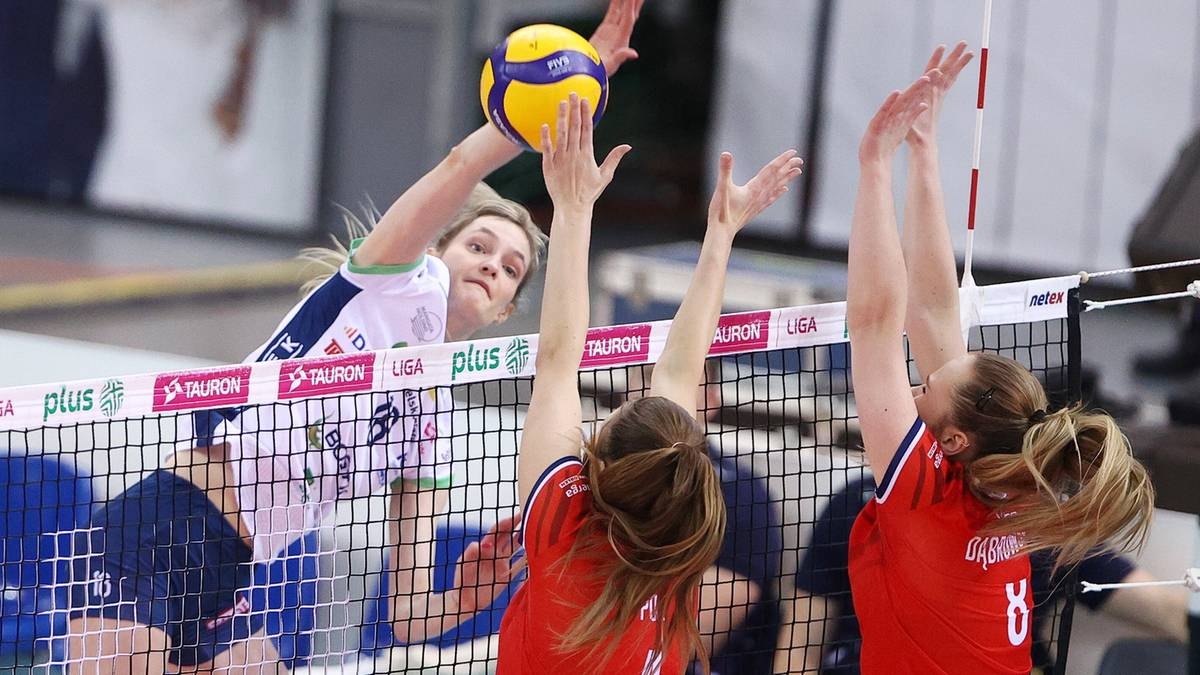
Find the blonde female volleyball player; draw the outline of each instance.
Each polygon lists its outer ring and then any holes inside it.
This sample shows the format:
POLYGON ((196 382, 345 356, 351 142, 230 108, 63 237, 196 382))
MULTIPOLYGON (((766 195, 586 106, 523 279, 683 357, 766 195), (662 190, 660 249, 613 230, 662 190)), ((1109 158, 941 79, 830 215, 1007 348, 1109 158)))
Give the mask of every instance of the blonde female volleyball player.
POLYGON ((847 310, 854 388, 866 454, 879 487, 856 521, 851 534, 849 564, 852 594, 863 637, 861 663, 863 673, 1027 673, 1030 669, 1032 592, 1027 552, 1055 548, 1060 566, 1077 563, 1098 545, 1137 546, 1145 539, 1153 506, 1153 490, 1143 467, 1134 459, 1125 438, 1109 416, 1075 407, 1048 412, 1046 395, 1035 377, 1014 360, 987 354, 968 354, 959 327, 959 306, 954 260, 942 207, 933 135, 942 97, 967 56, 961 46, 956 59, 931 58, 928 72, 903 92, 890 94, 869 124, 859 148, 860 178, 850 238, 847 310), (903 248, 895 223, 891 164, 898 147, 907 137, 911 151, 903 248), (924 383, 910 389, 902 336, 905 330, 924 383))
POLYGON ((697 390, 717 323, 732 240, 743 225, 785 192, 787 183, 801 171, 793 151, 778 156, 743 187, 731 183, 732 156, 724 154, 700 259, 651 381, 650 395, 619 407, 586 445, 582 437, 577 373, 588 325, 588 253, 592 208, 629 146, 616 147, 598 167, 593 156, 591 118, 587 104, 574 96, 560 108, 557 136, 551 148, 548 129, 542 129, 543 169, 554 207, 551 235, 554 254, 549 264, 541 318, 536 379, 520 446, 518 478, 524 510, 522 536, 530 576, 509 605, 500 630, 499 675, 554 672, 681 674, 693 652, 704 656, 696 625, 699 582, 720 551, 726 515, 720 482, 707 455, 705 437, 696 417, 697 390))
MULTIPOLYGON (((436 404, 421 393, 403 393, 312 401, 279 410, 269 406, 226 411, 197 436, 213 436, 201 449, 178 453, 172 461, 111 501, 94 516, 94 531, 76 570, 68 656, 74 673, 161 673, 169 669, 255 673, 285 670, 261 630, 261 613, 251 612, 247 595, 252 563, 269 559, 332 511, 335 501, 393 486, 390 560, 393 595, 389 613, 400 642, 416 642, 439 634, 485 607, 507 582, 512 523, 504 520, 460 558, 455 589, 443 594, 430 593, 433 517, 446 507, 450 453, 437 441, 436 404)), ((250 360, 273 360, 460 340, 511 315, 515 294, 539 263, 543 242, 525 209, 477 186, 484 177, 519 154, 519 150, 488 124, 464 139, 443 161, 403 193, 362 239, 354 241, 340 267, 300 302, 250 360)), ((613 0, 592 40, 610 73, 637 54, 627 46, 642 0, 613 0)))

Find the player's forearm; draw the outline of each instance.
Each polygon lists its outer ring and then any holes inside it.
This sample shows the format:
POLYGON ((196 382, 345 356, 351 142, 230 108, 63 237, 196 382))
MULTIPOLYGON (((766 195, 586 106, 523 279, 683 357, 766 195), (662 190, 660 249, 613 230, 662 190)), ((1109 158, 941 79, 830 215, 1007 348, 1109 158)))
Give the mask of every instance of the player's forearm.
POLYGON ((900 334, 903 327, 906 297, 906 270, 895 221, 894 202, 891 192, 891 167, 883 161, 862 163, 859 184, 852 219, 848 256, 848 273, 846 318, 851 339, 866 332, 900 334))
POLYGON ((711 227, 707 233, 688 288, 673 321, 662 356, 655 370, 655 378, 670 378, 688 387, 699 385, 704 361, 712 344, 724 296, 727 264, 731 253, 733 235, 711 227))
POLYGON ((441 162, 410 187, 388 208, 371 234, 356 252, 356 262, 362 265, 399 264, 416 261, 441 230, 449 223, 465 204, 475 186, 488 175, 517 156, 520 150, 488 124, 473 132, 451 150, 441 162))
MULTIPOLYGON (((959 304, 955 258, 948 228, 938 162, 937 145, 930 141, 924 141, 918 144, 910 144, 908 180, 906 195, 902 243, 907 272, 909 317, 914 320, 931 319, 935 324, 946 323, 957 325, 959 304)), ((920 326, 909 324, 910 333, 920 326)))
POLYGON ((391 603, 392 627, 396 640, 404 644, 410 644, 422 642, 447 632, 472 616, 473 612, 466 613, 459 611, 457 590, 444 593, 425 593, 394 597, 391 603))
POLYGON ((590 317, 588 276, 588 258, 592 206, 555 207, 551 228, 550 251, 540 320, 537 365, 539 373, 552 369, 563 369, 574 372, 579 363, 590 317))

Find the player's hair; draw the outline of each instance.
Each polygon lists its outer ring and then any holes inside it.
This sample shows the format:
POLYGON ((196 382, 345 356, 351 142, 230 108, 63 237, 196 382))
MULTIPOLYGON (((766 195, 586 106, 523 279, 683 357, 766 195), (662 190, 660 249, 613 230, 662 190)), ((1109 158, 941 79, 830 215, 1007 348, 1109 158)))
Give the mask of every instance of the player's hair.
POLYGON ((1057 549, 1057 565, 1070 565, 1082 560, 1099 545, 1117 550, 1139 549, 1146 541, 1154 507, 1154 490, 1145 467, 1134 457, 1128 441, 1110 415, 1075 405, 1047 413, 1048 399, 1040 382, 1017 361, 990 353, 974 356, 973 376, 954 390, 950 422, 964 430, 978 451, 965 465, 970 488, 981 501, 1002 515, 983 528, 986 533, 1024 533, 1024 550, 1057 549))
MULTIPOLYGON (((707 656, 697 628, 695 610, 702 573, 714 563, 721 549, 726 523, 726 509, 719 479, 707 455, 706 437, 690 412, 665 397, 653 396, 626 402, 587 443, 583 472, 589 480, 593 509, 582 535, 577 537, 562 566, 577 555, 593 563, 591 579, 568 579, 565 583, 593 583, 603 587, 598 597, 580 611, 573 625, 559 637, 559 649, 565 653, 584 651, 585 672, 605 672, 623 633, 634 623, 651 596, 658 596, 656 649, 663 653, 676 648, 685 661, 696 653, 708 674, 707 656)), ((617 658, 645 658, 641 655, 625 655, 617 658)))
MULTIPOLYGON (((433 247, 438 252, 443 251, 463 229, 480 217, 493 216, 508 220, 521 228, 529 244, 531 255, 525 273, 516 291, 517 297, 540 267, 546 250, 548 238, 534 222, 528 210, 517 202, 503 198, 491 187, 481 182, 476 185, 464 206, 434 240, 433 247)), ((348 257, 348 245, 334 236, 332 247, 313 247, 302 250, 299 257, 317 268, 320 272, 302 286, 302 293, 307 294, 325 282, 348 257)), ((362 207, 362 218, 352 211, 339 205, 349 241, 364 237, 375 227, 382 215, 369 199, 362 207)))

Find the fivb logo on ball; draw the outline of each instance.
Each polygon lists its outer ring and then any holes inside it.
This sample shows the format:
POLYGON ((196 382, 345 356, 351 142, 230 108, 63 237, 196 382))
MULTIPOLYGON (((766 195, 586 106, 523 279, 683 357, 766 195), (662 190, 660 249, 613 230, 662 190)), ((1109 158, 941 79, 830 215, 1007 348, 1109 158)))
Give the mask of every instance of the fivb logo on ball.
POLYGON ((373 383, 375 352, 333 358, 298 361, 281 361, 278 385, 278 396, 281 400, 369 390, 373 383))
POLYGON ((94 387, 83 387, 63 385, 54 391, 47 392, 43 399, 43 421, 47 421, 52 417, 92 411, 99 403, 99 410, 106 417, 112 418, 122 407, 124 400, 124 385, 122 380, 114 378, 106 381, 97 393, 94 387))
POLYGON ((168 374, 158 375, 155 382, 152 409, 155 412, 187 409, 204 406, 221 406, 242 405, 249 401, 249 386, 251 369, 247 366, 211 371, 168 374))
MULTIPOLYGON (((498 369, 501 365, 501 347, 481 348, 470 342, 466 349, 454 352, 451 359, 451 380, 455 382, 460 374, 467 373, 483 373, 498 369)), ((524 372, 530 361, 530 350, 528 340, 520 336, 510 341, 503 350, 503 365, 509 375, 518 376, 524 372)))
POLYGON ((540 131, 542 124, 550 125, 552 138, 555 133, 558 105, 573 92, 591 105, 593 125, 598 123, 604 112, 608 95, 607 74, 597 51, 585 38, 564 27, 548 24, 536 24, 517 29, 495 48, 483 67, 480 83, 480 98, 483 111, 496 128, 513 142, 527 149, 540 149, 540 131))

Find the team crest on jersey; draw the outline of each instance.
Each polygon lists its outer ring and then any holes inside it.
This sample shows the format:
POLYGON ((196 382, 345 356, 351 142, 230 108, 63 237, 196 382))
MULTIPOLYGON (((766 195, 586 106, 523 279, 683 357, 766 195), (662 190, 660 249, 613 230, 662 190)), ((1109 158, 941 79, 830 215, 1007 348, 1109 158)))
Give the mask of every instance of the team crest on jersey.
POLYGON ((440 331, 441 323, 441 318, 423 306, 417 309, 412 321, 412 333, 420 342, 428 342, 434 340, 440 331))

